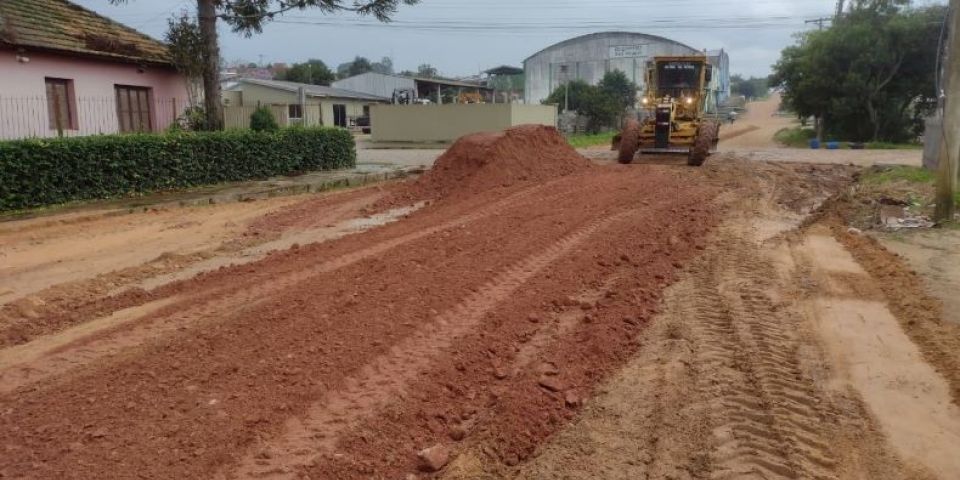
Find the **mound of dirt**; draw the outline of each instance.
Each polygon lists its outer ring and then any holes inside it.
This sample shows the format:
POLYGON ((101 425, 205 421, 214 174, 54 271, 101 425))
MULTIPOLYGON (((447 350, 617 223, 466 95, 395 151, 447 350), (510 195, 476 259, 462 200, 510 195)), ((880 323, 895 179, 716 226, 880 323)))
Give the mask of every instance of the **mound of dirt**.
POLYGON ((474 194, 495 188, 512 186, 524 182, 538 182, 567 175, 590 168, 592 163, 570 146, 555 128, 541 125, 523 125, 498 133, 482 133, 467 135, 457 140, 435 163, 433 168, 415 181, 408 184, 386 200, 389 204, 397 204, 474 194))

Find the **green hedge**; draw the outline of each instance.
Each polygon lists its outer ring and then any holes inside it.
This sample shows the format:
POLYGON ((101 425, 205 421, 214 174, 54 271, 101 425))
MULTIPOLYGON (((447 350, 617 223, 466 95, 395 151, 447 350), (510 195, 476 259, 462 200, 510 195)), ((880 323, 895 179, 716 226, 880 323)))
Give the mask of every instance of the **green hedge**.
POLYGON ((115 135, 50 139, 35 139, 0 142, 0 210, 20 209, 80 200, 114 197, 148 192, 254 179, 306 171, 355 167, 356 153, 352 135, 347 130, 330 128, 287 128, 276 132, 257 132, 246 130, 194 133, 115 135))

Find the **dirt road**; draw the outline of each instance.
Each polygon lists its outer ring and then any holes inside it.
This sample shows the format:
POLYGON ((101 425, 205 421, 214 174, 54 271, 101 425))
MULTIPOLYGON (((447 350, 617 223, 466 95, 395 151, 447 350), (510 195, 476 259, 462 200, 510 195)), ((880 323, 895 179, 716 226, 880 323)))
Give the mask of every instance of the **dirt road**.
POLYGON ((796 122, 792 117, 778 115, 781 99, 779 94, 774 93, 764 100, 750 103, 745 113, 741 115, 733 124, 725 124, 722 129, 728 136, 722 140, 724 149, 741 149, 776 148, 780 146, 774 141, 774 136, 779 130, 793 126, 796 122), (731 136, 728 131, 735 134, 731 136))
POLYGON ((832 150, 823 149, 815 150, 796 148, 783 148, 774 140, 774 136, 779 130, 799 125, 795 118, 777 114, 781 100, 779 94, 773 93, 765 100, 748 103, 746 112, 733 124, 726 124, 721 127, 720 159, 745 159, 761 161, 856 165, 860 166, 883 165, 901 165, 922 166, 922 151, 918 149, 912 150, 852 150, 848 149, 832 150))
POLYGON ((478 155, 453 147, 427 180, 305 197, 82 220, 54 219, 5 224, 0 237, 20 266, 12 270, 0 325, 0 473, 3 478, 270 478, 357 479, 476 478, 959 478, 954 448, 960 438, 960 332, 940 323, 941 309, 907 268, 877 245, 813 214, 826 199, 848 187, 857 169, 845 166, 756 162, 728 157, 699 169, 668 165, 590 165, 544 135, 525 143, 477 138, 478 155), (79 238, 64 273, 38 260, 79 238), (114 237, 113 250, 93 248, 114 237), (178 217, 197 223, 176 229, 178 217))

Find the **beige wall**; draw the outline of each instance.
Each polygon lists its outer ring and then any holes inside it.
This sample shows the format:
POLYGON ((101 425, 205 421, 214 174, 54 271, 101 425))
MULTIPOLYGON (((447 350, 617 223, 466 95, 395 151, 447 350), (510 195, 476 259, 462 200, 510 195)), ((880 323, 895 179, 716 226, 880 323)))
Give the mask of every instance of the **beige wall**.
POLYGON ((376 105, 371 108, 372 140, 376 142, 450 142, 466 134, 481 132, 501 131, 512 126, 524 124, 539 124, 555 126, 557 119, 557 110, 555 106, 541 105, 498 104, 453 104, 449 105, 376 105))
MULTIPOLYGON (((274 88, 270 88, 259 85, 245 83, 241 85, 241 104, 237 106, 251 107, 255 107, 259 105, 271 105, 275 104, 279 105, 294 104, 298 104, 298 94, 295 92, 291 92, 274 88)), ((315 105, 319 103, 317 98, 307 97, 307 105, 315 105)))
MULTIPOLYGON (((230 106, 225 107, 226 128, 249 128, 249 116, 258 105, 270 106, 278 123, 283 126, 288 124, 286 105, 298 103, 298 93, 251 84, 244 84, 241 91, 225 91, 223 98, 230 99, 230 106)), ((342 104, 346 106, 348 118, 355 118, 363 115, 364 106, 375 104, 371 102, 344 99, 308 97, 306 102, 305 119, 304 124, 308 126, 321 125, 334 126, 333 105, 342 104)))

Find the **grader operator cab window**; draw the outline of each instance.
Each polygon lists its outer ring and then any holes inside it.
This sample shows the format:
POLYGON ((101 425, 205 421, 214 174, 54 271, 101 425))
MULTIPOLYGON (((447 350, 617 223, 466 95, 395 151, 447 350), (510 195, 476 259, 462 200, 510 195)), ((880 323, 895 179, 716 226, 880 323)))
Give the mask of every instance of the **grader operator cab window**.
POLYGON ((702 65, 698 63, 690 62, 664 62, 657 65, 657 77, 658 96, 671 95, 669 96, 679 97, 683 91, 699 90, 700 76, 702 65))

